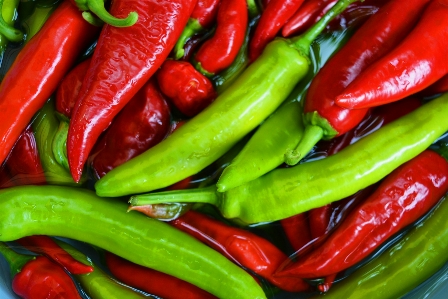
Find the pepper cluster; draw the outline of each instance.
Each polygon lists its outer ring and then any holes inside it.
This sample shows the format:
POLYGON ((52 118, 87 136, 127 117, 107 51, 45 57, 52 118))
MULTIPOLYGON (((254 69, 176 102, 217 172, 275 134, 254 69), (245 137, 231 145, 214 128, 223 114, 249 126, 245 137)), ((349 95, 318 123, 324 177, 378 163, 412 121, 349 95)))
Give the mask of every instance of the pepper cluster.
POLYGON ((322 295, 349 298, 397 298, 406 294, 442 267, 448 260, 445 253, 448 246, 445 196, 448 191, 448 144, 443 136, 448 130, 448 69, 445 61, 448 36, 448 1, 442 0, 232 0, 73 0, 0 1, 0 50, 5 59, 0 70, 5 70, 0 87, 0 210, 0 252, 10 266, 12 292, 23 298, 143 298, 149 296, 164 298, 269 298, 280 292, 299 293, 306 297, 322 295), (408 277, 398 285, 391 283, 395 275, 408 277), (85 248, 89 247, 98 258, 93 260, 85 248), (16 51, 9 64, 6 58, 16 51), (424 246, 433 246, 430 255, 424 246), (418 262, 419 275, 413 271, 418 262))

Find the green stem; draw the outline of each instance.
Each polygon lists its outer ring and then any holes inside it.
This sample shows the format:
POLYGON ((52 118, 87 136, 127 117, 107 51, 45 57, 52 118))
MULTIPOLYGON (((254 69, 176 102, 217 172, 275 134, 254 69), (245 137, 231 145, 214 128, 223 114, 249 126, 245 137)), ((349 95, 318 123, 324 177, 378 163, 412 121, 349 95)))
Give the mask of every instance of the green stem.
MULTIPOLYGON (((105 9, 103 0, 88 0, 86 4, 90 11, 94 13, 95 15, 105 23, 117 27, 128 27, 133 25, 137 22, 138 18, 138 14, 135 12, 130 12, 126 18, 122 19, 117 18, 113 16, 105 9)), ((87 14, 83 14, 83 16, 87 21, 91 22, 92 20, 87 14)))
POLYGON ((23 40, 24 34, 19 30, 7 23, 3 17, 3 6, 4 0, 0 0, 0 33, 6 37, 9 41, 15 42, 19 42, 23 40))
POLYGON ((176 44, 174 48, 174 56, 176 60, 181 59, 184 55, 185 52, 184 47, 187 41, 193 36, 203 31, 204 29, 198 21, 197 19, 190 18, 187 23, 176 44))
POLYGON ((4 257, 9 265, 10 269, 11 278, 13 278, 16 274, 20 272, 24 265, 34 258, 34 256, 21 254, 16 252, 4 243, 0 241, 0 252, 4 257))
POLYGON ((291 39, 292 44, 300 51, 307 54, 309 53, 309 48, 311 44, 323 31, 332 20, 341 13, 351 4, 360 0, 339 0, 322 18, 311 27, 303 34, 297 37, 291 39))
POLYGON ((218 194, 214 185, 202 188, 181 190, 159 192, 137 195, 132 196, 129 201, 131 206, 141 206, 155 204, 182 203, 206 203, 211 204, 218 207, 220 206, 221 198, 218 194))
POLYGON ((289 165, 295 165, 307 154, 308 154, 317 142, 322 139, 324 131, 320 126, 312 125, 307 125, 304 132, 303 137, 300 141, 298 145, 294 150, 290 150, 285 153, 285 163, 289 165))

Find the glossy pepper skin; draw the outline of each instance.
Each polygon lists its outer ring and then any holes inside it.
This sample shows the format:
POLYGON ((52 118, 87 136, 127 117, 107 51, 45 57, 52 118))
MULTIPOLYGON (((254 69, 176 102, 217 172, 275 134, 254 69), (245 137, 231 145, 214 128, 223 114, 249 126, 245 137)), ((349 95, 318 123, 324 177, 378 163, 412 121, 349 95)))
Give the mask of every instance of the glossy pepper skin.
POLYGON ((297 255, 302 254, 302 250, 310 243, 312 239, 308 220, 308 216, 306 212, 305 212, 280 220, 283 231, 284 231, 289 242, 294 251, 294 254, 297 255))
POLYGON ((364 70, 370 65, 385 55, 399 43, 413 27, 420 16, 421 11, 429 1, 425 0, 416 0, 412 1, 402 0, 394 0, 386 4, 375 14, 368 19, 355 33, 345 46, 329 60, 327 64, 322 68, 313 80, 308 91, 304 104, 305 134, 296 149, 287 153, 285 159, 286 164, 294 165, 300 161, 320 139, 330 139, 342 135, 356 126, 367 114, 368 109, 347 109, 336 105, 336 97, 364 70))
POLYGON ((171 136, 139 156, 114 169, 96 183, 95 188, 98 195, 103 196, 114 196, 146 192, 165 187, 197 173, 215 161, 246 135, 250 132, 279 107, 295 86, 306 74, 309 68, 309 58, 303 53, 308 53, 311 43, 325 27, 325 24, 343 10, 352 0, 343 0, 323 19, 304 36, 296 40, 291 41, 278 39, 268 44, 261 57, 247 67, 240 76, 204 110, 174 132, 171 136))
POLYGON ((422 14, 418 23, 400 44, 365 70, 343 90, 339 92, 335 100, 337 105, 350 109, 360 109, 377 106, 404 98, 420 91, 429 86, 448 73, 448 66, 445 59, 448 54, 448 50, 444 42, 448 39, 448 1, 439 0, 430 2, 422 14), (426 47, 431 46, 431 51, 426 47))
POLYGON ((226 219, 236 218, 248 223, 253 223, 279 220, 343 199, 370 185, 374 184, 386 176, 400 165, 420 154, 448 130, 448 120, 445 116, 448 112, 448 93, 437 98, 365 137, 336 154, 324 159, 308 162, 289 168, 277 169, 257 179, 222 193, 217 192, 214 186, 198 189, 192 189, 179 191, 154 193, 132 196, 131 201, 132 205, 177 202, 200 202, 215 205, 226 219), (325 185, 325 191, 321 188, 325 185), (350 167, 346 165, 357 165, 350 167))
POLYGON ((113 200, 99 197, 93 192, 86 189, 47 185, 45 186, 22 186, 0 190, 0 209, 8 210, 7 214, 0 215, 0 241, 12 241, 28 235, 47 235, 64 237, 81 241, 97 246, 138 264, 172 275, 196 285, 220 298, 245 298, 252 299, 266 298, 265 294, 251 276, 218 253, 191 237, 160 221, 152 219, 140 213, 126 213, 127 204, 119 200, 113 200), (47 213, 50 205, 52 214, 47 213))
POLYGON ((134 0, 113 2, 110 11, 119 18, 125 11, 134 10, 140 15, 136 24, 125 28, 121 28, 105 25, 102 30, 88 71, 77 99, 76 107, 73 112, 68 135, 67 144, 68 161, 74 181, 79 181, 83 167, 92 148, 102 132, 108 127, 112 120, 142 87, 163 63, 174 46, 197 0, 179 1, 134 0))
POLYGON ((330 237, 318 248, 309 255, 278 272, 279 276, 295 276, 303 278, 314 278, 326 276, 340 272, 359 262, 395 233, 413 223, 431 209, 448 190, 448 163, 445 158, 433 151, 427 150, 399 167, 386 177, 371 196, 351 213, 330 237))
POLYGON ((100 29, 85 22, 77 10, 67 1, 63 1, 37 34, 22 49, 2 81, 0 88, 0 117, 2 121, 0 128, 0 163, 3 162, 21 133, 30 122, 33 116, 44 104, 56 89, 60 81, 68 70, 72 67, 78 57, 86 47, 92 43, 100 29), (61 57, 55 60, 54 57, 61 57))
POLYGON ((135 264, 107 251, 105 254, 105 261, 108 268, 116 279, 138 289, 165 299, 177 299, 180 295, 186 299, 212 299, 216 297, 191 284, 177 278, 155 270, 135 264))
POLYGON ((268 43, 273 40, 282 27, 287 21, 300 7, 305 0, 270 0, 261 15, 253 35, 249 44, 249 58, 252 62, 259 57, 261 53, 267 44, 268 43))
POLYGON ((180 59, 185 56, 185 52, 184 48, 187 41, 195 35, 203 32, 208 29, 213 25, 216 20, 217 14, 221 0, 198 0, 191 14, 187 24, 177 42, 174 48, 174 59, 180 59))
POLYGON ((170 110, 154 79, 150 79, 137 93, 114 119, 109 127, 106 131, 100 138, 92 151, 91 161, 91 165, 97 178, 103 177, 106 173, 143 152, 161 141, 166 137, 170 127, 170 110))
POLYGON ((227 0, 221 2, 217 13, 216 28, 213 36, 202 44, 194 57, 196 67, 204 74, 208 76, 212 76, 222 71, 226 68, 230 66, 236 57, 240 48, 244 42, 245 35, 248 25, 248 13, 246 0, 227 0))
POLYGON ((335 284, 325 297, 333 299, 345 298, 349 299, 364 298, 380 299, 389 298, 400 298, 425 281, 445 265, 447 261, 448 239, 448 221, 445 219, 448 212, 448 202, 444 197, 438 206, 423 222, 412 229, 405 237, 392 247, 378 257, 356 271, 339 283, 335 284))
POLYGON ((194 68, 191 63, 184 61, 166 60, 157 73, 157 82, 163 94, 169 98, 180 112, 189 117, 193 117, 200 112, 212 102, 217 96, 217 94, 210 80, 205 76, 194 68))
POLYGON ((274 285, 284 290, 292 292, 306 291, 310 289, 310 285, 306 282, 302 280, 294 278, 277 279, 273 274, 282 262, 289 258, 274 245, 265 239, 243 229, 227 225, 204 214, 191 210, 178 218, 170 222, 170 224, 192 236, 216 250, 225 256, 230 260, 241 266, 250 270, 264 278, 274 285))
POLYGON ((17 242, 22 246, 33 252, 47 256, 50 259, 66 269, 69 273, 74 274, 85 274, 89 273, 93 271, 92 267, 83 263, 77 261, 68 253, 59 246, 53 239, 48 236, 42 235, 35 235, 18 239, 17 242))

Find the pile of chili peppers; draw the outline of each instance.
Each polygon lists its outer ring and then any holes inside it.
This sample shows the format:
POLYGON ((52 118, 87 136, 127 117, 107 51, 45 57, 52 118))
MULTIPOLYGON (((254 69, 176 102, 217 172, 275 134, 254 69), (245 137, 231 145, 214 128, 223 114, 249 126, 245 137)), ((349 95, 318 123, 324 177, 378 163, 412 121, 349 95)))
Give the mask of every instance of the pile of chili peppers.
POLYGON ((448 191, 448 92, 448 66, 446 62, 448 34, 448 0, 440 0, 194 0, 94 0, 22 1, 0 1, 0 43, 2 80, 0 86, 0 208, 0 251, 10 270, 3 278, 19 298, 166 298, 277 298, 288 293, 303 298, 326 296, 333 298, 402 298, 447 264, 448 230, 446 195, 448 191))

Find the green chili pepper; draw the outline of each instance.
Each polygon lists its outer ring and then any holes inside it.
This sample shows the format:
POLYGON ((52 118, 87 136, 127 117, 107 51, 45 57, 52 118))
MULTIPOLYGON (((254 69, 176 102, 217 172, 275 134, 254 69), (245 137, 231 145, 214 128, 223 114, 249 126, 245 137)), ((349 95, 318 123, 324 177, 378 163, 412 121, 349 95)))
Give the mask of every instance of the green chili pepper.
POLYGON ((99 180, 95 186, 97 194, 104 196, 118 196, 128 194, 145 192, 168 186, 200 171, 224 154, 228 150, 239 140, 250 132, 279 107, 282 102, 286 99, 297 83, 307 74, 310 63, 308 55, 311 43, 325 28, 328 22, 355 0, 341 0, 308 31, 303 35, 292 40, 277 39, 267 45, 262 55, 255 61, 208 107, 173 133, 171 136, 142 154, 114 169, 99 180))
POLYGON ((306 77, 299 83, 294 91, 290 95, 287 101, 279 108, 264 122, 259 127, 240 153, 224 171, 220 177, 217 186, 219 192, 223 192, 230 189, 257 178, 284 163, 284 156, 285 152, 296 147, 303 135, 304 125, 301 118, 302 112, 302 107, 301 100, 305 95, 312 79, 321 67, 323 66, 330 56, 346 42, 351 34, 351 30, 346 29, 336 34, 333 32, 322 35, 312 45, 312 62, 313 68, 310 69, 306 77))
POLYGON ((17 42, 21 41, 23 38, 23 33, 19 30, 14 28, 13 25, 16 18, 18 5, 20 0, 0 0, 0 54, 3 55, 7 45, 10 41, 17 42))
POLYGON ((267 298, 254 278, 220 254, 188 235, 161 221, 156 220, 135 212, 126 213, 127 204, 117 199, 115 200, 98 197, 94 192, 85 189, 62 186, 46 186, 21 186, 0 190, 0 210, 9 212, 0 214, 0 241, 9 241, 32 235, 48 235, 68 238, 86 242, 115 254, 137 264, 157 270, 189 282, 221 298, 245 298, 250 299, 267 298))
POLYGON ((431 145, 438 138, 448 130, 448 94, 444 94, 406 115, 363 138, 334 155, 326 158, 301 164, 291 168, 277 169, 255 180, 221 193, 217 192, 215 186, 203 188, 170 192, 163 192, 133 196, 130 201, 132 205, 178 202, 199 202, 212 204, 218 207, 225 218, 238 218, 247 223, 267 222, 283 219, 322 206, 349 196, 364 188, 377 182, 400 165, 416 156, 431 145))
MULTIPOLYGON (((48 184, 57 184, 79 185, 85 181, 85 177, 77 184, 73 180, 69 171, 63 165, 59 164, 57 159, 54 155, 53 150, 53 143, 59 129, 60 123, 55 113, 54 101, 51 98, 36 115, 32 122, 33 131, 35 135, 38 151, 48 184)), ((65 144, 59 144, 65 147, 65 144)), ((63 152, 62 148, 59 152, 63 152)))
POLYGON ((113 299, 113 298, 120 299, 137 299, 148 298, 148 297, 128 286, 118 282, 98 267, 86 256, 67 243, 56 240, 57 244, 66 251, 74 258, 80 262, 90 265, 94 268, 93 272, 87 274, 73 275, 75 280, 79 282, 83 289, 91 299, 100 299, 104 298, 113 299))
POLYGON ((445 197, 437 208, 420 224, 407 233, 403 239, 378 257, 356 271, 339 283, 334 284, 333 286, 325 296, 325 298, 367 298, 372 299, 379 298, 384 299, 391 298, 400 298, 423 282, 440 269, 448 260, 447 249, 448 251, 448 221, 446 215, 448 215, 448 202, 445 197))
MULTIPOLYGON (((21 9, 26 9, 22 15, 22 10, 18 13, 21 17, 22 21, 22 26, 26 34, 25 38, 25 42, 28 42, 40 29, 48 18, 58 5, 60 1, 59 1, 50 6, 42 6, 36 5, 35 7, 33 2, 23 8, 21 3, 21 9)), ((29 3, 27 0, 25 3, 29 3)))

